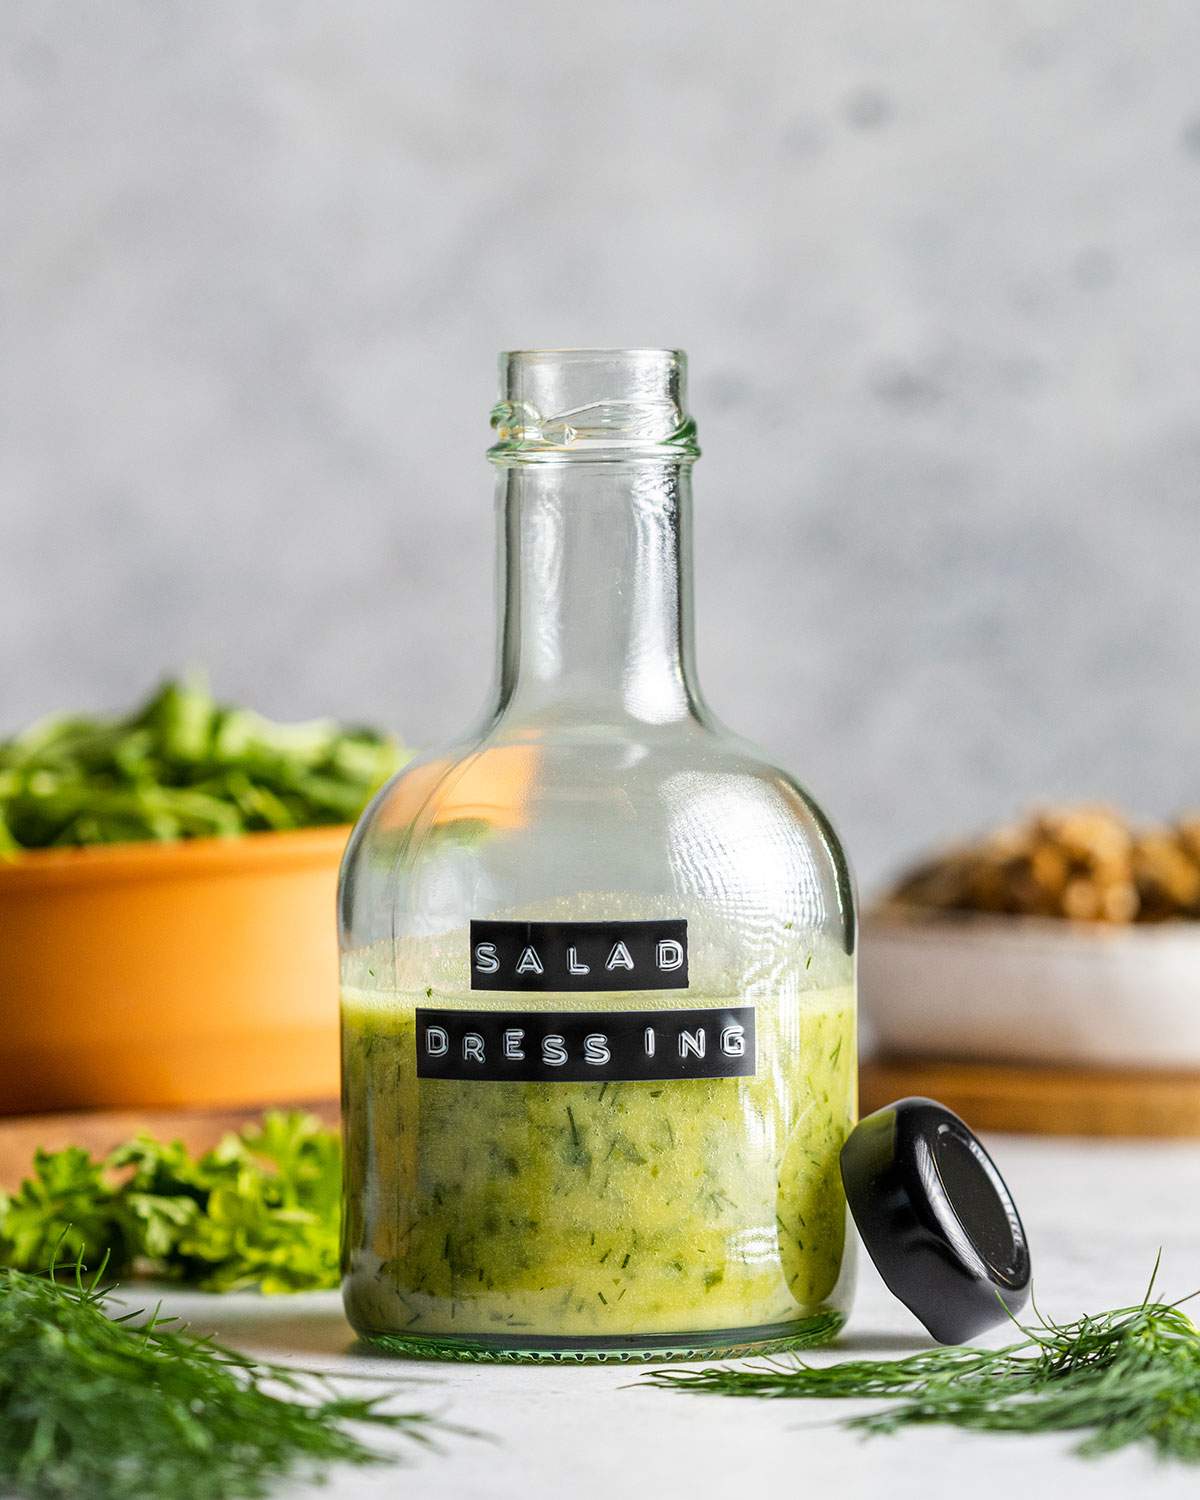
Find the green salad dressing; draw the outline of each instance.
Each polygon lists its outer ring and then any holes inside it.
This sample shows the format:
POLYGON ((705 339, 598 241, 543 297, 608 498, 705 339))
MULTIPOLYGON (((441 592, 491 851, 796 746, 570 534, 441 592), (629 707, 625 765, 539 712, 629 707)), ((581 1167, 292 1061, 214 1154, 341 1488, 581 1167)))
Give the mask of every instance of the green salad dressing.
MULTIPOLYGON (((752 1077, 655 1081, 560 1082, 470 1081, 416 1077, 416 1008, 487 1008, 489 996, 440 992, 398 993, 356 987, 343 990, 343 1053, 346 1202, 343 1257, 350 1320, 365 1334, 439 1338, 462 1336, 597 1338, 786 1328, 826 1306, 843 1270, 846 1214, 837 1158, 857 1109, 854 990, 848 986, 807 989, 784 1000, 756 1000, 757 1068, 752 1077)), ((645 1010, 679 1003, 658 993, 538 997, 557 1009, 645 1010)), ((751 1002, 706 999, 691 993, 689 1005, 751 1002)))

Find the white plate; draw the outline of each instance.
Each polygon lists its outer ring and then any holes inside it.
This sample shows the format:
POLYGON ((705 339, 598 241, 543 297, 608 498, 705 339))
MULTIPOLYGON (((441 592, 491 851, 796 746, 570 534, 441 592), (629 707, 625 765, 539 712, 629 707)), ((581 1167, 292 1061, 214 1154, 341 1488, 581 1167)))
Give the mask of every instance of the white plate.
POLYGON ((863 1009, 881 1050, 888 1054, 1027 1062, 1182 1069, 1200 1067, 1200 922, 1117 928, 1030 917, 932 917, 877 910, 863 917, 859 981, 863 1009))

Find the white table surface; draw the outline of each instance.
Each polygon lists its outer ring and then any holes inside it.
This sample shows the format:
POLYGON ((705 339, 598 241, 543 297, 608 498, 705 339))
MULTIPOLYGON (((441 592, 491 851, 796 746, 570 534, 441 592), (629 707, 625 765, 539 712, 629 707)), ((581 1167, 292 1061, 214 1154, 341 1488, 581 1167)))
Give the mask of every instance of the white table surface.
MULTIPOLYGON (((761 1495, 852 1497, 1012 1497, 1198 1497, 1200 1471, 1162 1465, 1142 1451, 1085 1461, 1071 1454, 1071 1437, 992 1436, 932 1428, 867 1439, 839 1429, 833 1419, 868 1403, 735 1400, 632 1388, 638 1367, 480 1366, 391 1360, 356 1352, 335 1293, 275 1298, 167 1292, 165 1309, 238 1347, 332 1371, 357 1371, 401 1383, 404 1399, 492 1435, 489 1442, 450 1437, 439 1455, 407 1451, 405 1467, 334 1471, 326 1486, 282 1485, 282 1500, 352 1500, 412 1495, 487 1500, 618 1500, 643 1494, 662 1500, 746 1500, 761 1495)), ((1032 1247, 1039 1300, 1047 1314, 1064 1319, 1140 1299, 1158 1246, 1164 1249, 1160 1291, 1174 1297, 1200 1286, 1200 1144, 1073 1142, 994 1136, 990 1144, 1021 1208, 1032 1247)), ((929 1341, 860 1255, 859 1291, 848 1327, 836 1349, 811 1356, 822 1362, 850 1355, 892 1357, 926 1346, 929 1341)), ((136 1301, 143 1289, 126 1288, 124 1298, 136 1301)))

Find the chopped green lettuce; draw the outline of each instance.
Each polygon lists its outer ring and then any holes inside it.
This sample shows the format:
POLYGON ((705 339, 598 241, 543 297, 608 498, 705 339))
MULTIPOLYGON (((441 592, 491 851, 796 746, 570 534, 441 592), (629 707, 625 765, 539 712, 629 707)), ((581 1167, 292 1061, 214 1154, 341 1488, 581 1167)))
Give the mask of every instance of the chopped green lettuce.
POLYGON ((296 724, 278 724, 247 709, 218 705, 202 681, 170 682, 159 688, 145 704, 124 718, 53 715, 0 744, 0 854, 13 855, 24 849, 150 840, 167 841, 353 822, 376 790, 410 757, 396 739, 364 727, 344 727, 329 718, 296 724))

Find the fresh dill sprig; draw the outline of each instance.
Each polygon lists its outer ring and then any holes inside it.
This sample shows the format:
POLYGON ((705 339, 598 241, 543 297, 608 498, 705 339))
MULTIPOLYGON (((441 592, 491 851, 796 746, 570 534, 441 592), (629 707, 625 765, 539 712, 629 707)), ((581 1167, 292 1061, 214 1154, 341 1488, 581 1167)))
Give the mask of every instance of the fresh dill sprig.
POLYGON ((438 1424, 426 1414, 384 1410, 381 1397, 343 1396, 320 1374, 257 1361, 190 1333, 155 1314, 139 1323, 140 1311, 111 1319, 102 1308, 108 1289, 77 1266, 74 1281, 0 1269, 0 1490, 34 1500, 250 1500, 267 1494, 272 1481, 286 1474, 314 1476, 332 1463, 370 1464, 391 1458, 366 1445, 347 1424, 365 1423, 428 1444, 438 1424))
POLYGON ((695 1371, 653 1371, 646 1378, 656 1386, 696 1393, 765 1398, 885 1398, 893 1404, 848 1419, 845 1425, 870 1433, 892 1432, 905 1426, 940 1423, 971 1430, 1038 1433, 1066 1431, 1087 1433, 1075 1451, 1091 1457, 1145 1441, 1162 1457, 1188 1463, 1200 1463, 1200 1333, 1178 1304, 1151 1300, 1158 1265, 1141 1303, 1059 1324, 1037 1312, 1034 1323, 1019 1324, 1023 1340, 995 1350, 966 1346, 931 1349, 898 1360, 853 1360, 819 1368, 786 1356, 740 1368, 717 1366, 695 1371))

